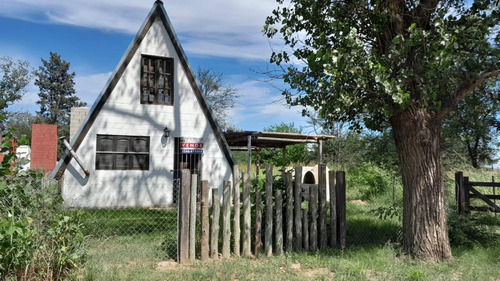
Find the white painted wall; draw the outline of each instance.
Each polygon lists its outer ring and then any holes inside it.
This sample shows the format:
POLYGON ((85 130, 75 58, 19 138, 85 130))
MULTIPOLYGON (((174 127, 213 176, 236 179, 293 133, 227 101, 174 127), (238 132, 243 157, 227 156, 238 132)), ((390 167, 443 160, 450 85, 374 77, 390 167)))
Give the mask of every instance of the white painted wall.
POLYGON ((223 180, 231 180, 231 167, 215 138, 213 131, 200 106, 173 46, 161 21, 157 20, 150 29, 129 64, 76 153, 90 172, 90 176, 86 178, 83 172, 74 159, 70 162, 64 175, 63 196, 66 206, 95 208, 116 207, 138 207, 165 206, 172 203, 172 186, 174 162, 174 137, 186 137, 203 138, 204 146, 204 154, 202 160, 202 180, 208 180, 211 187, 222 189, 223 180), (150 165, 148 171, 126 170, 95 170, 96 142, 96 134, 150 136, 150 165), (141 54, 170 57, 174 57, 174 106, 140 104, 140 80, 141 54), (170 138, 165 139, 162 132, 166 126, 171 130, 170 138))

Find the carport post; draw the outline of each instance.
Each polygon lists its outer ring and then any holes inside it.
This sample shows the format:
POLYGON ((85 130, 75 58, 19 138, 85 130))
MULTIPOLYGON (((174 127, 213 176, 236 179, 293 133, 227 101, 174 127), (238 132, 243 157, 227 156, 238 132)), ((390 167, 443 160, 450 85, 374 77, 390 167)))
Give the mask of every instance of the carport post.
POLYGON ((319 150, 319 164, 322 164, 323 162, 323 140, 318 140, 319 150))
POLYGON ((247 148, 248 146, 248 161, 247 172, 249 176, 250 180, 251 178, 251 150, 252 144, 251 146, 252 140, 251 142, 252 136, 250 135, 248 135, 247 148))

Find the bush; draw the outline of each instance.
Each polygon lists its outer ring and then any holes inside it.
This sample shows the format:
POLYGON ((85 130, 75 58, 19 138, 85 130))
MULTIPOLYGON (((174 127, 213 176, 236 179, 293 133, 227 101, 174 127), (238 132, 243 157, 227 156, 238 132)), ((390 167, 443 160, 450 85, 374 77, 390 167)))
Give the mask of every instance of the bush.
POLYGON ((346 183, 348 187, 348 192, 350 196, 364 200, 371 200, 378 196, 388 193, 391 189, 393 179, 390 173, 374 164, 369 162, 367 163, 363 163, 361 166, 350 169, 346 174, 346 183))
POLYGON ((15 160, 15 156, 9 153, 2 163, 0 173, 0 280, 58 280, 64 278, 83 261, 85 254, 83 244, 83 237, 82 226, 80 222, 80 214, 64 208, 62 199, 55 184, 44 184, 43 173, 33 171, 16 173, 16 168, 11 165, 15 160))
POLYGON ((469 215, 459 214, 455 211, 450 211, 448 214, 448 230, 449 234, 450 242, 452 246, 464 246, 468 247, 476 244, 480 244, 485 245, 491 241, 495 240, 493 233, 488 225, 484 224, 484 220, 480 218, 478 219, 472 219, 469 215))

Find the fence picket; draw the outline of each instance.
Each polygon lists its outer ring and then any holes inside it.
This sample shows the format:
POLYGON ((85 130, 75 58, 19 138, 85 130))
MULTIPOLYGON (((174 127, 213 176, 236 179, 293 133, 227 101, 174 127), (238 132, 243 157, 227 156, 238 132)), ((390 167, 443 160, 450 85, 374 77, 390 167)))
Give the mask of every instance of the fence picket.
POLYGON ((272 256, 272 242, 273 220, 273 212, 272 197, 273 179, 272 175, 273 171, 273 165, 266 165, 266 170, 265 203, 266 210, 265 231, 265 252, 266 256, 272 256))
POLYGON ((336 201, 336 197, 335 184, 336 180, 335 175, 335 171, 329 171, 329 182, 330 204, 330 247, 333 247, 332 248, 337 246, 337 220, 336 201))
POLYGON ((186 263, 189 259, 189 215, 190 187, 190 180, 191 174, 189 170, 185 169, 181 172, 180 198, 178 208, 179 208, 178 215, 178 263, 186 263))
POLYGON ((233 193, 234 193, 233 197, 234 203, 234 227, 233 225, 234 233, 234 252, 235 256, 240 256, 240 180, 239 169, 237 165, 234 165, 233 170, 233 185, 234 189, 233 193))
POLYGON ((310 250, 314 251, 318 249, 318 238, 317 225, 318 219, 317 215, 318 209, 318 189, 317 185, 310 185, 309 189, 310 191, 309 203, 310 221, 310 229, 309 233, 310 243, 310 250))
POLYGON ((220 202, 219 189, 217 188, 213 188, 212 191, 212 219, 211 226, 210 249, 210 255, 212 259, 218 259, 218 239, 219 233, 220 211, 220 202))
POLYGON ((223 186, 223 207, 222 211, 223 215, 223 237, 222 254, 223 258, 229 258, 230 256, 231 229, 230 224, 230 219, 231 211, 230 207, 231 203, 231 181, 224 181, 223 186))
POLYGON ((276 189, 275 192, 275 254, 278 255, 282 255, 283 253, 283 216, 282 212, 283 206, 282 194, 282 190, 276 189))
POLYGON ((294 205, 293 204, 293 191, 292 174, 290 173, 286 173, 285 176, 286 198, 286 236, 285 247, 286 251, 291 252, 293 249, 293 214, 294 216, 293 209, 294 205))
POLYGON ((302 180, 302 167, 295 167, 295 171, 294 194, 294 213, 295 235, 295 249, 298 251, 302 250, 302 221, 301 209, 302 197, 302 190, 301 186, 302 180))
POLYGON ((207 260, 209 257, 209 251, 210 253, 209 246, 209 202, 208 198, 209 194, 209 188, 208 181, 205 180, 201 182, 201 209, 200 213, 201 221, 201 230, 200 241, 201 255, 200 253, 201 260, 207 260))
POLYGON ((319 176, 318 188, 319 210, 318 224, 319 230, 319 249, 325 249, 327 245, 327 239, 326 218, 327 214, 326 197, 326 164, 319 164, 319 173, 318 178, 319 176))
POLYGON ((250 191, 251 184, 250 179, 250 175, 247 173, 243 173, 243 235, 242 254, 246 257, 251 257, 251 212, 250 191))

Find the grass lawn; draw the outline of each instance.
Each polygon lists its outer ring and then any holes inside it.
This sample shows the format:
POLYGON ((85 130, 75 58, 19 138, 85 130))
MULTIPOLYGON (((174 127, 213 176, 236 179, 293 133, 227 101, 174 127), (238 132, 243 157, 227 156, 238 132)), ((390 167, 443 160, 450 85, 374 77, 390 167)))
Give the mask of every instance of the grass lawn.
MULTIPOLYGON (((77 279, 82 280, 291 280, 462 280, 500 280, 500 243, 498 239, 485 246, 477 246, 453 248, 454 259, 443 263, 436 263, 416 261, 403 255, 396 243, 400 232, 397 220, 380 220, 370 211, 378 206, 348 204, 348 249, 342 251, 330 249, 313 253, 293 253, 277 257, 252 259, 238 258, 205 262, 197 261, 189 265, 180 265, 168 259, 168 255, 162 245, 165 236, 160 233, 150 233, 135 235, 120 235, 109 238, 97 237, 88 239, 89 255, 86 265, 79 270, 77 279)), ((500 225, 500 218, 492 220, 495 224, 500 225)))

